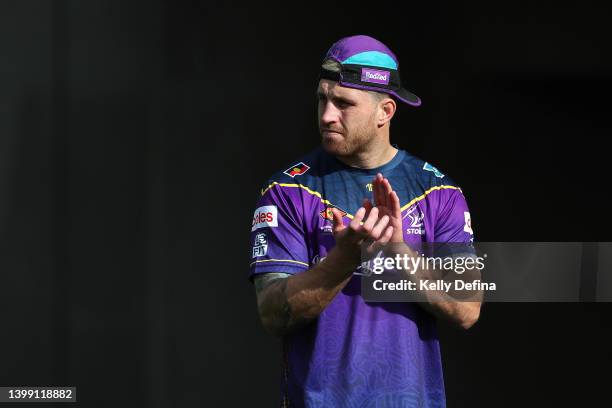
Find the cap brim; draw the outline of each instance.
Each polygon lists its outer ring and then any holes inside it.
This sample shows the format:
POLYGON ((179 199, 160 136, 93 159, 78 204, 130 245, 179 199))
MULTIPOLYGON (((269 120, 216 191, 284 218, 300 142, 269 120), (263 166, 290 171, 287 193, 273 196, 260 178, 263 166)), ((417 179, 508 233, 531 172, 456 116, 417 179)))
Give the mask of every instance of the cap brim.
MULTIPOLYGON (((341 86, 358 89, 386 93, 392 95, 400 101, 415 107, 421 106, 421 100, 419 97, 403 88, 401 88, 398 90, 392 90, 384 88, 378 87, 366 86, 349 82, 344 81, 341 79, 330 79, 331 80, 338 81, 341 86)), ((328 79, 330 78, 322 78, 324 79, 328 79)))
POLYGON ((419 97, 403 88, 401 88, 398 90, 387 91, 401 101, 412 106, 416 107, 421 105, 421 100, 419 97))

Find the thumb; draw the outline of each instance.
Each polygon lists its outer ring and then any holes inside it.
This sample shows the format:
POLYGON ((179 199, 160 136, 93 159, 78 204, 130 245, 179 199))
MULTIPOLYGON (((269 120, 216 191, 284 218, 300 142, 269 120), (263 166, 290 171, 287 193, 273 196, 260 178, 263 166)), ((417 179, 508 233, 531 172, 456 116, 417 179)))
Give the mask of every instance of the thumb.
POLYGON ((342 214, 337 208, 332 207, 331 210, 333 217, 333 225, 332 229, 334 234, 335 234, 341 231, 346 228, 343 223, 342 214))

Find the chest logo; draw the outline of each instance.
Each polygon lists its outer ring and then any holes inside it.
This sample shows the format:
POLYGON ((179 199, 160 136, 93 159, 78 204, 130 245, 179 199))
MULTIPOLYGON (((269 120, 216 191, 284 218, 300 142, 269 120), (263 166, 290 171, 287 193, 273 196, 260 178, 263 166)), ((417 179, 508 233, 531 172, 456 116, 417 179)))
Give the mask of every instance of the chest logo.
POLYGON ((283 173, 293 178, 298 175, 301 175, 307 172, 310 168, 309 166, 302 162, 293 165, 289 168, 284 171, 283 173))
POLYGON ((322 218, 329 221, 333 221, 333 217, 332 208, 335 208, 342 212, 341 213, 342 217, 346 216, 347 214, 348 213, 336 207, 327 207, 319 213, 322 218))
POLYGON ((426 232, 423 227, 424 214, 421 210, 417 205, 412 205, 407 211, 403 218, 403 219, 407 219, 408 227, 405 232, 410 235, 422 235, 426 232))

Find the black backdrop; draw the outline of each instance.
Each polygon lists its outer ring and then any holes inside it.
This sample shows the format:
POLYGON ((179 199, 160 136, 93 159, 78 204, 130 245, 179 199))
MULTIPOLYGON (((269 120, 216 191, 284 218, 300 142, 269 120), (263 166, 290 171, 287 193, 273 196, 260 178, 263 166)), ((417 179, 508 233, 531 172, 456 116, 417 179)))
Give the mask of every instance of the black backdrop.
MULTIPOLYGON (((342 36, 364 32, 385 41, 400 58, 405 83, 425 101, 421 109, 401 107, 391 129, 394 143, 438 166, 462 185, 470 206, 477 238, 482 241, 610 241, 608 149, 603 140, 611 134, 609 94, 612 90, 609 12, 590 2, 429 2, 316 4, 292 6, 191 1, 42 1, 4 0, 0 5, 0 385, 77 385, 80 407, 276 406, 278 399, 280 342, 264 333, 258 321, 253 288, 246 278, 249 259, 249 224, 259 187, 266 177, 317 144, 314 94, 319 61, 330 44, 342 36)), ((478 325, 466 333, 440 325, 449 407, 604 405, 608 397, 611 332, 609 304, 487 304, 478 325)))

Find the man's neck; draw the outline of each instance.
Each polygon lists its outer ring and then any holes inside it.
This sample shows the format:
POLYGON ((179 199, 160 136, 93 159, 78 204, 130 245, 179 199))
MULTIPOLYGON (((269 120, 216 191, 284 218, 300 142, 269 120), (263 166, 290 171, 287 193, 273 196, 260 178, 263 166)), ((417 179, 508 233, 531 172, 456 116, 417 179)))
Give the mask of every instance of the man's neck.
POLYGON ((375 147, 366 151, 349 156, 337 156, 338 160, 349 166, 364 169, 373 169, 384 165, 394 158, 398 150, 389 144, 385 144, 379 147, 375 147))

